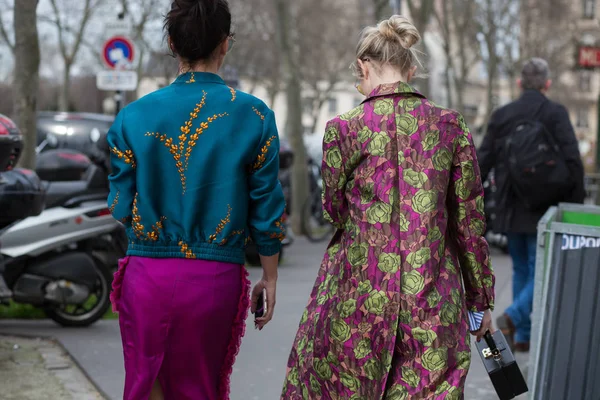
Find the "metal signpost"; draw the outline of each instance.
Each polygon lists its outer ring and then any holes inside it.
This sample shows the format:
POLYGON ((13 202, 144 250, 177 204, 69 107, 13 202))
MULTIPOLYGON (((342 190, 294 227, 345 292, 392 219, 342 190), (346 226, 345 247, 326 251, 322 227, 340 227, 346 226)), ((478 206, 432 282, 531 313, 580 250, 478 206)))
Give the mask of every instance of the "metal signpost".
POLYGON ((97 73, 97 89, 105 91, 115 91, 116 113, 117 115, 122 107, 123 91, 135 91, 138 84, 138 76, 136 72, 132 70, 136 52, 134 42, 127 37, 131 30, 130 24, 124 20, 124 14, 120 13, 117 21, 107 23, 105 26, 105 32, 107 39, 104 44, 102 50, 102 55, 105 65, 108 69, 97 73))

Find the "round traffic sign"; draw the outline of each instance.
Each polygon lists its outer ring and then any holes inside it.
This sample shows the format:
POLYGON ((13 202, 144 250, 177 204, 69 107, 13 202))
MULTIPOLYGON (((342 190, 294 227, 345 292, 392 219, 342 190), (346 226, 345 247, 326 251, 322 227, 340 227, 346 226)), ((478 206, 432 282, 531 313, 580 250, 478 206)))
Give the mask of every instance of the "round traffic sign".
POLYGON ((134 45, 132 41, 122 36, 115 36, 104 43, 103 50, 103 58, 107 66, 112 69, 127 69, 132 65, 134 58, 134 45))

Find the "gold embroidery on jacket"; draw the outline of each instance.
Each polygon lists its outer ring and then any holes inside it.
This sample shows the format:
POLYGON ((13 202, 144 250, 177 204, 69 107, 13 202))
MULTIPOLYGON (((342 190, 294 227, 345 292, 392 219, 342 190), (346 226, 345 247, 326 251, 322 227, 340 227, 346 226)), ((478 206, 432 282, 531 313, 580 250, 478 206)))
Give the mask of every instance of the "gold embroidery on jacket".
POLYGON ((257 157, 256 161, 253 164, 251 168, 251 172, 254 172, 260 169, 264 164, 266 160, 266 156, 272 143, 276 138, 276 136, 272 136, 266 141, 265 145, 261 148, 261 152, 257 157))
POLYGON ((222 246, 226 245, 232 237, 244 235, 245 231, 244 229, 241 230, 237 230, 233 232, 227 237, 220 242, 219 245, 222 246))
POLYGON ((188 84, 197 82, 195 80, 195 76, 194 72, 191 72, 191 75, 188 81, 185 82, 188 84))
POLYGON ((109 208, 110 213, 113 214, 114 214, 114 212, 119 200, 119 192, 117 192, 113 201, 110 207, 109 208))
POLYGON ((275 226, 281 231, 277 233, 272 231, 268 236, 272 239, 278 239, 281 243, 285 238, 286 234, 284 225, 283 221, 283 217, 280 218, 280 219, 275 222, 275 226))
POLYGON ((125 150, 124 152, 117 149, 117 147, 113 147, 112 149, 111 147, 111 152, 120 159, 124 161, 126 164, 131 165, 131 167, 135 169, 136 168, 136 164, 134 156, 132 150, 125 150))
POLYGON ((256 114, 260 117, 260 119, 264 121, 265 120, 265 116, 255 107, 252 107, 252 108, 256 114))
POLYGON ((198 258, 196 256, 189 247, 188 244, 182 241, 180 241, 179 244, 181 253, 185 254, 185 258, 190 259, 194 259, 198 258))
POLYGON ((184 195, 186 191, 186 174, 189 163, 189 159, 200 135, 206 131, 211 123, 218 119, 229 115, 228 113, 216 114, 210 117, 205 121, 200 123, 199 127, 195 129, 195 133, 190 135, 194 120, 198 118, 199 113, 206 103, 207 92, 203 91, 203 96, 201 100, 190 114, 190 119, 185 122, 180 128, 179 140, 178 144, 173 143, 173 139, 164 134, 156 132, 149 132, 144 136, 153 137, 163 143, 173 157, 179 175, 184 195))
POLYGON ((163 216, 156 223, 151 226, 151 230, 148 232, 146 232, 137 206, 138 194, 136 193, 133 203, 132 212, 132 226, 134 233, 139 240, 150 241, 158 241, 161 229, 163 229, 163 223, 167 218, 163 216))
POLYGON ((223 219, 221 221, 218 225, 214 234, 210 235, 209 239, 209 243, 213 243, 217 238, 217 237, 224 229, 230 222, 231 213, 232 209, 230 205, 228 205, 228 211, 226 217, 223 219))
POLYGON ((234 102, 236 100, 237 94, 235 89, 231 87, 229 87, 231 94, 232 98, 231 96, 231 101, 234 102))

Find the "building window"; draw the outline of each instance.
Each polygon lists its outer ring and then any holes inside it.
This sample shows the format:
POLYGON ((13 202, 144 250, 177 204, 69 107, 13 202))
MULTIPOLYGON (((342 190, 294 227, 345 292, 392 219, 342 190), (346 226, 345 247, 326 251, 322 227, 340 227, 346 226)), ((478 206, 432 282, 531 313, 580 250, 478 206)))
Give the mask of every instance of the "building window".
POLYGON ((588 19, 593 19, 595 16, 596 0, 583 0, 583 18, 588 19))
POLYGON ((578 128, 588 128, 589 126, 589 114, 588 109, 584 108, 581 108, 577 110, 577 119, 576 123, 578 128))
POLYGON ((330 114, 336 114, 338 111, 338 102, 336 98, 329 98, 328 103, 328 110, 330 114))
POLYGON ((579 90, 583 92, 590 92, 591 90, 591 78, 592 76, 591 71, 587 70, 583 70, 579 72, 579 90))

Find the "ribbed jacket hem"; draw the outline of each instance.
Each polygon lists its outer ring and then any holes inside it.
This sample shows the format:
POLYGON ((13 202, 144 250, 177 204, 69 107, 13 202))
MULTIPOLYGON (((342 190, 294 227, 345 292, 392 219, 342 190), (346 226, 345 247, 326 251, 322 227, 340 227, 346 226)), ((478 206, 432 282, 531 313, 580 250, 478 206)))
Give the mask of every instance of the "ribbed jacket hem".
POLYGON ((238 248, 214 245, 214 244, 201 243, 193 245, 187 244, 186 251, 182 251, 182 247, 178 245, 168 245, 156 243, 130 243, 128 248, 127 255, 132 256, 155 258, 188 258, 191 250, 192 258, 229 263, 240 264, 245 264, 245 252, 243 248, 238 248))

